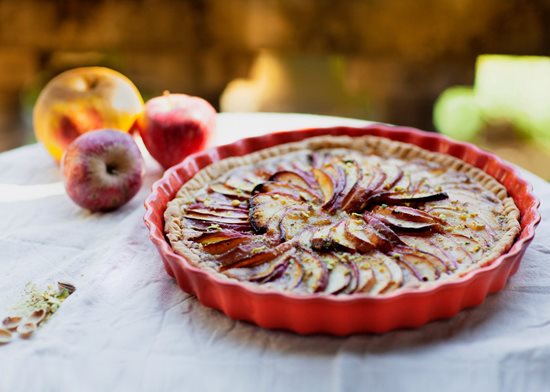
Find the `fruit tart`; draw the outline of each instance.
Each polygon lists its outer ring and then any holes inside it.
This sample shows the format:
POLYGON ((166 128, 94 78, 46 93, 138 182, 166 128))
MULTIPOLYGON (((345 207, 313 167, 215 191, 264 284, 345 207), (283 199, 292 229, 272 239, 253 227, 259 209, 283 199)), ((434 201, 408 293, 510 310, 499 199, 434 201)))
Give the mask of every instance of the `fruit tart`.
POLYGON ((202 169, 180 189, 165 211, 165 233, 173 249, 195 265, 226 277, 269 289, 321 295, 345 295, 360 293, 379 296, 405 288, 417 288, 448 281, 491 262, 509 249, 520 229, 518 209, 504 187, 487 173, 451 156, 428 151, 414 145, 374 136, 320 136, 272 147, 243 156, 224 159, 202 169))

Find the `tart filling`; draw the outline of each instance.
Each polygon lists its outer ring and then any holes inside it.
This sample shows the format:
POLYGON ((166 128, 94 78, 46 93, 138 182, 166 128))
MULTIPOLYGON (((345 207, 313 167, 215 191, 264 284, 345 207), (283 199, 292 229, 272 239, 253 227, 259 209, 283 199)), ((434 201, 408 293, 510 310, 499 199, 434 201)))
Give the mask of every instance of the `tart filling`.
POLYGON ((420 287, 451 279, 490 262, 510 248, 519 230, 519 212, 503 186, 484 172, 448 155, 429 152, 413 145, 370 136, 356 138, 325 136, 277 146, 241 157, 229 158, 215 163, 200 171, 182 187, 165 212, 165 231, 174 250, 196 265, 229 278, 274 289, 305 293, 340 295, 355 293, 384 294, 406 287, 420 287))

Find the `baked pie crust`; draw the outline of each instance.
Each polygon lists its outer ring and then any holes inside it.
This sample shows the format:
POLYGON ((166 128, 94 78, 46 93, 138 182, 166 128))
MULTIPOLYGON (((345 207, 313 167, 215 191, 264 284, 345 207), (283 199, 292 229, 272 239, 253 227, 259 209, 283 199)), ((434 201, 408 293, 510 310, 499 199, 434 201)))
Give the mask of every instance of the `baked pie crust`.
POLYGON ((322 136, 276 146, 240 157, 233 157, 216 162, 201 170, 180 189, 165 211, 165 232, 173 249, 195 265, 225 277, 268 288, 295 292, 340 295, 355 293, 382 295, 405 287, 412 288, 437 284, 463 275, 468 271, 488 264, 509 249, 519 231, 519 211, 503 186, 487 173, 451 156, 428 151, 414 145, 373 136, 352 137, 342 136, 322 136))

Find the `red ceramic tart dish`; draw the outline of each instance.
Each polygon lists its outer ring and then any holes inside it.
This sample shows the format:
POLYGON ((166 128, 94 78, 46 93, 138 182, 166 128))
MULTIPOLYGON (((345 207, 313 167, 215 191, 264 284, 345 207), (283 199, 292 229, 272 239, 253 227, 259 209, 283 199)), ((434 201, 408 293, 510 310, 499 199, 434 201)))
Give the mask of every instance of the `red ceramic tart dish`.
POLYGON ((196 154, 166 172, 145 203, 147 211, 145 218, 152 239, 162 256, 167 272, 175 278, 183 290, 195 294, 202 303, 221 310, 231 318, 253 322, 263 327, 288 329, 300 333, 326 333, 341 335, 362 332, 383 332, 402 327, 416 327, 435 319, 450 317, 462 309, 480 304, 489 293, 500 290, 515 271, 540 219, 537 201, 514 169, 495 156, 468 144, 455 142, 436 134, 405 128, 376 125, 364 128, 327 128, 278 133, 247 139, 196 154), (463 189, 458 175, 464 173, 489 190, 479 211, 470 211, 460 206, 472 206, 472 192, 463 189), (391 158, 377 162, 369 155, 383 155, 393 149, 405 162, 391 158), (436 164, 427 168, 430 161, 451 166, 457 170, 441 174, 436 164), (225 158, 242 156, 259 150, 263 152, 217 163, 195 176, 201 169, 225 158), (366 147, 362 155, 352 150, 363 143, 366 147), (355 194, 350 183, 364 184, 355 194), (482 170, 463 165, 451 155, 482 170), (295 171, 286 172, 285 158, 295 171), (244 194, 232 194, 231 189, 242 189, 244 194), (172 249, 164 234, 165 226, 172 245, 172 249), (275 167, 267 158, 277 158, 275 167), (418 149, 411 144, 447 157, 418 149), (296 155, 286 156, 294 147, 296 155), (495 214, 485 213, 491 207, 495 214), (410 144, 393 143, 389 139, 410 144), (521 228, 517 223, 518 209, 521 228))

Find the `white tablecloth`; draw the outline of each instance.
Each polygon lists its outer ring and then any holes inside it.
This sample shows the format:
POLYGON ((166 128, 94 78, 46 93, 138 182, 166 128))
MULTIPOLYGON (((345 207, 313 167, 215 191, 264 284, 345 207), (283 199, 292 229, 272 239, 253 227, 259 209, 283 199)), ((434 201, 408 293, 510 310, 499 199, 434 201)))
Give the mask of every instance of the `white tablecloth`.
MULTIPOLYGON (((110 214, 92 214, 75 206, 64 193, 58 168, 40 145, 32 145, 0 154, 0 317, 8 316, 10 307, 18 303, 27 281, 43 285, 61 280, 73 282, 78 290, 63 303, 59 311, 29 340, 18 340, 0 347, 0 391, 222 391, 424 391, 550 391, 550 228, 548 224, 550 185, 531 174, 524 173, 542 202, 543 220, 518 272, 503 291, 490 297, 480 307, 462 312, 451 320, 435 322, 415 330, 403 330, 381 335, 358 335, 346 338, 319 336, 304 337, 285 332, 264 330, 249 324, 232 321, 219 312, 206 308, 180 289, 166 273, 142 221, 144 200, 153 181, 161 175, 159 167, 150 161, 147 178, 141 192, 127 205, 110 214)), ((315 116, 226 114, 220 115, 217 142, 227 142, 255 133, 278 129, 339 124, 362 124, 358 121, 315 116)))

